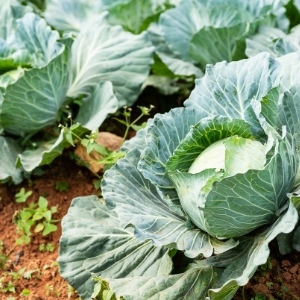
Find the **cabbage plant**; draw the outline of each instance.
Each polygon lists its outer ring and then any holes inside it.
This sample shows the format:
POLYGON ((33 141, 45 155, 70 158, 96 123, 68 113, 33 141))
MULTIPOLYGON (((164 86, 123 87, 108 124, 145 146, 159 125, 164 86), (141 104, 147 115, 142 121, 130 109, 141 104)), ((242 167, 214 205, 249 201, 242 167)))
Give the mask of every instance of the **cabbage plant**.
POLYGON ((90 299, 93 291, 91 272, 105 279, 117 297, 128 299, 231 299, 240 285, 245 285, 253 275, 259 265, 265 264, 270 253, 269 243, 276 238, 281 252, 285 254, 293 249, 300 250, 300 228, 298 223, 300 204, 299 189, 300 77, 296 70, 300 65, 300 52, 274 59, 264 52, 249 59, 230 63, 224 62, 207 66, 205 76, 196 81, 196 86, 183 108, 176 108, 165 114, 157 114, 136 137, 126 143, 123 148, 128 154, 105 173, 102 188, 104 201, 95 196, 75 198, 63 223, 63 232, 61 240, 59 262, 61 273, 78 291, 82 299, 90 299))
POLYGON ((162 13, 157 24, 152 24, 149 29, 153 42, 156 47, 156 53, 162 62, 176 75, 187 76, 195 75, 195 69, 204 69, 207 63, 213 64, 223 60, 229 61, 242 59, 245 58, 245 42, 246 38, 256 33, 260 25, 268 25, 286 31, 289 25, 289 22, 285 15, 285 1, 256 0, 249 2, 241 0, 213 0, 209 1, 203 0, 188 0, 180 2, 175 8, 169 9, 162 13))
POLYGON ((0 181, 11 180, 15 183, 20 183, 25 172, 31 172, 38 166, 51 163, 65 148, 69 144, 64 134, 54 129, 60 123, 65 124, 68 113, 73 113, 73 121, 82 125, 76 134, 80 135, 88 131, 97 130, 106 118, 124 105, 132 105, 138 98, 142 85, 148 76, 153 59, 153 47, 146 33, 135 35, 124 31, 121 26, 113 26, 108 23, 108 16, 106 12, 96 14, 83 24, 79 33, 75 36, 61 38, 59 33, 51 28, 44 19, 31 11, 30 7, 21 5, 15 0, 8 0, 0 9, 0 142, 3 146, 1 150, 2 156, 5 160, 0 159, 0 181))

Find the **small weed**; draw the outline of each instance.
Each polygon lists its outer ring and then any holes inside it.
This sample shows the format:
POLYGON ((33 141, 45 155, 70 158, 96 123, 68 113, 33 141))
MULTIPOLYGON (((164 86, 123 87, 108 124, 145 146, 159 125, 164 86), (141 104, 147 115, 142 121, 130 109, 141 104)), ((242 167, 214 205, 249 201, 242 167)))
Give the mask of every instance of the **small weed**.
POLYGON ((21 293, 19 294, 22 296, 26 296, 26 297, 30 295, 30 290, 28 289, 23 289, 21 293))
POLYGON ((25 188, 21 188, 19 192, 15 194, 16 202, 18 203, 22 203, 26 202, 28 198, 32 195, 32 191, 31 190, 27 192, 26 193, 25 188))
POLYGON ((55 249, 55 245, 51 243, 46 243, 48 244, 40 244, 39 247, 39 251, 42 252, 53 252, 55 249))
POLYGON ((44 288, 45 290, 45 294, 48 296, 53 295, 57 297, 61 296, 60 295, 60 291, 55 289, 53 285, 46 284, 44 288))
POLYGON ((57 261, 53 261, 50 265, 46 264, 43 266, 43 270, 52 269, 50 268, 58 267, 58 262, 57 261))
POLYGON ((20 211, 15 212, 13 217, 13 221, 17 227, 17 231, 20 235, 16 242, 18 244, 26 244, 30 243, 31 239, 31 230, 34 226, 34 232, 42 232, 42 235, 45 236, 57 230, 57 226, 52 224, 59 221, 52 219, 52 215, 57 212, 57 207, 55 206, 48 208, 48 201, 43 197, 39 197, 38 203, 31 203, 28 208, 27 206, 20 211))
POLYGON ((36 278, 38 278, 39 280, 41 272, 40 269, 36 268, 38 269, 30 270, 28 270, 24 272, 23 277, 23 278, 27 279, 31 279, 33 274, 36 273, 36 278))
POLYGON ((272 289, 274 284, 273 282, 266 282, 266 287, 267 285, 268 289, 272 289))
POLYGON ((113 118, 117 121, 122 124, 126 126, 125 132, 123 137, 123 141, 125 141, 131 128, 136 131, 137 131, 145 127, 146 123, 144 123, 141 125, 137 125, 137 122, 144 116, 148 116, 154 107, 153 105, 149 105, 151 106, 149 108, 141 106, 139 108, 141 111, 140 115, 133 121, 131 121, 131 113, 132 109, 127 107, 128 106, 124 106, 122 115, 124 116, 125 120, 124 120, 117 118, 113 118))
POLYGON ((26 268, 24 268, 26 267, 22 268, 15 272, 7 272, 8 277, 9 276, 15 281, 20 279, 25 271, 26 271, 26 268))
POLYGON ((69 185, 67 181, 57 181, 56 184, 55 189, 59 192, 65 192, 69 190, 69 185))
MULTIPOLYGON (((77 293, 75 289, 70 285, 68 283, 68 289, 67 296, 69 300, 72 296, 77 295, 77 293)), ((79 297, 75 300, 81 300, 81 298, 79 297)))
POLYGON ((267 260, 267 262, 259 267, 257 270, 262 276, 265 276, 266 275, 268 271, 272 270, 272 260, 270 256, 267 260))
POLYGON ((266 295, 261 294, 256 294, 258 295, 255 295, 254 299, 252 296, 251 300, 267 300, 266 295))
POLYGON ((113 291, 111 290, 110 289, 108 282, 104 280, 99 276, 95 275, 97 274, 92 274, 92 279, 95 283, 93 293, 91 297, 94 300, 122 300, 123 298, 124 297, 118 298, 117 299, 113 291))
MULTIPOLYGON (((81 126, 80 123, 73 124, 70 116, 71 126, 59 124, 59 126, 64 134, 65 139, 73 146, 75 146, 75 142, 76 140, 80 141, 81 145, 85 147, 88 155, 93 151, 94 151, 100 155, 101 159, 96 161, 99 163, 104 164, 104 170, 108 169, 117 162, 121 158, 125 156, 125 152, 121 151, 112 151, 101 145, 96 142, 98 137, 98 130, 93 130, 88 134, 82 137, 83 133, 79 134, 81 126)), ((130 129, 137 131, 146 126, 145 122, 141 125, 137 125, 138 121, 144 116, 149 115, 154 106, 151 105, 149 108, 145 107, 138 107, 141 111, 140 115, 136 119, 131 122, 131 113, 132 109, 125 106, 121 115, 125 118, 123 119, 114 117, 114 119, 120 123, 125 126, 125 132, 123 136, 123 142, 125 141, 128 135, 130 129)), ((101 183, 102 177, 97 174, 94 175, 99 178, 99 182, 101 183)), ((96 189, 100 185, 97 182, 96 189)))
POLYGON ((4 244, 2 240, 0 240, 0 268, 3 272, 6 268, 6 264, 9 259, 9 257, 5 252, 4 248, 4 244))
POLYGON ((0 292, 3 293, 15 293, 15 286, 13 282, 12 281, 6 282, 8 283, 3 283, 4 277, 1 277, 0 280, 0 292))

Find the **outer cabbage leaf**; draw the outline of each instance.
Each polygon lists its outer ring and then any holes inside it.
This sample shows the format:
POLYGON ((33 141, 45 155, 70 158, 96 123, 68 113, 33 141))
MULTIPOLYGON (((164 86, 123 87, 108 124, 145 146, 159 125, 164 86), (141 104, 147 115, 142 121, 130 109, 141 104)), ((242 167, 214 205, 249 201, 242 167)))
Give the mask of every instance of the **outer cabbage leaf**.
MULTIPOLYGON (((228 27, 216 28, 209 28, 205 27, 198 32, 194 35, 191 41, 189 53, 192 58, 204 65, 208 63, 216 63, 223 60, 230 61, 234 60, 238 60, 244 58, 243 47, 240 49, 241 45, 243 46, 243 43, 238 42, 244 38, 242 37, 249 35, 249 27, 248 23, 243 23, 228 27)), ((232 18, 232 12, 228 10, 228 18, 232 18)))
MULTIPOLYGON (((160 26, 156 23, 153 23, 149 26, 148 30, 151 41, 155 47, 155 52, 164 65, 164 68, 167 68, 167 71, 171 71, 173 73, 172 76, 194 76, 197 78, 202 77, 203 73, 200 68, 199 68, 192 63, 191 62, 187 62, 181 59, 172 52, 168 46, 163 36, 163 33, 160 26)), ((158 67, 154 66, 152 68, 156 74, 160 75, 164 75, 161 70, 157 71, 158 67)), ((159 63, 155 62, 156 65, 159 63)))
POLYGON ((18 66, 25 66, 42 67, 46 65, 58 55, 62 53, 64 49, 64 45, 57 42, 59 35, 56 31, 52 31, 45 21, 33 13, 30 12, 21 18, 13 20, 13 27, 10 31, 10 35, 5 39, 0 39, 0 68, 4 70, 16 68, 18 66))
POLYGON ((140 241, 135 238, 130 228, 124 229, 119 226, 121 221, 114 212, 110 210, 95 196, 88 196, 74 199, 67 215, 62 221, 63 233, 60 242, 60 254, 58 260, 61 274, 78 292, 85 299, 89 299, 93 292, 93 283, 91 279, 91 273, 106 278, 119 278, 141 276, 152 277, 159 276, 167 276, 170 272, 172 267, 172 263, 168 253, 168 249, 163 247, 154 247, 150 241, 140 241))
POLYGON ((167 0, 151 0, 146 2, 138 0, 129 0, 125 3, 121 3, 125 1, 117 1, 120 3, 115 3, 113 7, 109 8, 109 22, 116 25, 118 24, 123 26, 127 30, 132 32, 136 34, 140 33, 146 29, 151 22, 158 18, 160 13, 167 9, 167 0))
MULTIPOLYGON (((79 122, 81 125, 73 125, 77 128, 72 129, 72 132, 78 136, 81 136, 90 130, 94 130, 98 129, 108 115, 108 114, 113 113, 118 109, 118 101, 113 93, 111 82, 103 82, 98 85, 87 99, 84 99, 74 123, 79 122)), ((66 137, 66 132, 62 131, 58 138, 44 141, 38 143, 38 148, 31 150, 26 150, 19 155, 18 164, 23 166, 26 171, 30 172, 37 167, 42 165, 49 164, 58 156, 62 154, 63 151, 69 143, 66 137)))
POLYGON ((281 233, 288 233, 293 230, 299 217, 295 206, 296 204, 294 199, 289 204, 288 210, 281 215, 271 226, 262 229, 262 230, 252 237, 245 237, 240 239, 240 244, 235 248, 217 256, 209 258, 206 260, 209 265, 219 268, 225 268, 218 282, 210 291, 211 299, 224 299, 216 297, 222 295, 224 291, 228 292, 228 287, 235 284, 242 286, 248 282, 255 272, 258 266, 266 263, 270 253, 268 245, 278 235, 281 233))
POLYGON ((283 72, 280 64, 276 60, 271 58, 268 53, 262 53, 252 58, 230 63, 222 62, 215 65, 208 65, 206 69, 206 73, 203 78, 196 80, 196 87, 192 92, 188 100, 185 101, 185 106, 190 107, 194 107, 208 116, 222 115, 230 118, 245 119, 246 110, 251 103, 252 98, 259 101, 273 88, 278 86, 283 72))
POLYGON ((204 117, 204 114, 195 109, 191 108, 186 109, 182 108, 172 109, 169 113, 161 115, 156 115, 151 126, 147 127, 146 146, 141 156, 138 166, 138 168, 145 178, 151 181, 159 190, 166 201, 172 201, 171 205, 178 205, 178 196, 172 183, 166 175, 166 163, 170 156, 187 134, 191 126, 197 123, 204 117))
POLYGON ((66 100, 66 94, 68 87, 68 69, 69 47, 70 42, 68 39, 67 46, 64 52, 44 67, 39 69, 32 69, 26 72, 23 77, 19 78, 15 83, 8 86, 5 92, 2 107, 2 111, 1 120, 3 128, 8 132, 18 135, 23 136, 34 133, 48 126, 53 125, 58 118, 60 108, 66 100))
POLYGON ((87 22, 78 35, 72 47, 71 72, 70 85, 68 91, 68 96, 72 97, 76 97, 81 94, 87 94, 100 81, 112 81, 115 94, 120 101, 119 106, 132 104, 136 99, 140 91, 141 85, 147 78, 153 58, 152 59, 153 48, 147 38, 146 34, 136 36, 124 31, 120 26, 110 26, 107 21, 107 14, 104 13, 98 18, 93 19, 89 22, 87 22))
POLYGON ((160 196, 157 192, 156 188, 146 179, 142 175, 137 169, 137 164, 140 156, 140 152, 136 148, 127 153, 126 157, 118 161, 117 164, 107 171, 102 182, 102 192, 108 207, 115 210, 124 225, 133 224, 135 228, 135 236, 141 240, 152 239, 154 245, 159 246, 174 244, 175 248, 184 251, 186 256, 191 257, 195 257, 202 253, 205 256, 210 256, 213 250, 210 239, 207 234, 197 229, 188 229, 186 225, 187 219, 179 215, 170 209, 168 205, 160 196))
POLYGON ((300 45, 298 41, 300 32, 300 27, 295 27, 289 35, 285 33, 279 29, 270 27, 265 27, 263 26, 259 28, 258 33, 246 39, 246 53, 248 57, 253 56, 261 52, 268 52, 273 56, 271 57, 276 57, 281 56, 293 52, 300 50, 300 45))
POLYGON ((123 296, 127 300, 166 300, 164 299, 173 300, 184 299, 193 300, 204 299, 210 286, 214 283, 218 277, 218 272, 211 267, 207 266, 208 267, 192 268, 184 273, 175 275, 150 277, 140 277, 124 279, 110 280, 110 286, 116 293, 117 297, 123 296))
POLYGON ((150 23, 158 18, 159 14, 169 6, 169 0, 149 0, 145 2, 141 2, 137 0, 116 0, 112 1, 98 0, 90 0, 86 1, 80 0, 76 1, 68 0, 63 1, 55 0, 47 0, 47 6, 44 14, 47 21, 57 29, 69 32, 80 32, 81 29, 88 20, 97 16, 104 11, 109 11, 109 20, 111 24, 118 25, 122 25, 127 30, 137 34, 145 30, 150 23))
POLYGON ((294 233, 293 238, 293 248, 299 252, 300 252, 300 226, 298 226, 294 233))
POLYGON ((291 87, 290 92, 286 92, 278 109, 279 113, 279 124, 282 126, 286 126, 287 131, 292 137, 292 139, 296 141, 298 148, 300 144, 299 136, 300 138, 300 88, 298 85, 291 87))
POLYGON ((16 169, 15 165, 19 152, 20 154, 21 148, 19 144, 18 146, 18 143, 11 139, 6 137, 0 136, 0 155, 1 159, 0 168, 0 181, 5 180, 12 179, 12 181, 16 184, 20 183, 22 180, 22 172, 23 172, 22 168, 16 169))
POLYGON ((14 35, 16 27, 16 20, 22 17, 29 8, 23 9, 19 11, 21 7, 17 1, 9 0, 1 4, 0 10, 0 63, 0 70, 6 70, 15 68, 18 64, 18 62, 22 62, 26 65, 28 63, 26 59, 26 55, 22 49, 14 49, 11 47, 14 42, 15 37, 14 35))
POLYGON ((52 140, 40 143, 38 148, 33 150, 26 150, 21 153, 21 150, 19 153, 17 162, 17 166, 21 166, 28 172, 33 171, 36 167, 44 165, 49 164, 58 156, 61 155, 64 149, 68 143, 63 139, 63 133, 56 139, 52 139, 52 140))
POLYGON ((77 1, 70 0, 66 0, 62 1, 58 0, 46 0, 46 8, 44 14, 46 20, 50 24, 57 29, 63 31, 75 32, 79 32, 86 22, 88 20, 92 18, 101 12, 101 8, 100 4, 98 0, 75 0, 77 1))
POLYGON ((290 91, 291 87, 297 85, 300 81, 300 75, 299 71, 300 63, 300 51, 296 51, 298 52, 293 52, 282 56, 277 58, 276 60, 281 63, 283 70, 284 70, 283 75, 280 82, 280 91, 283 92, 290 91))
POLYGON ((12 5, 14 5, 18 4, 17 1, 9 0, 4 2, 3 2, 1 6, 0 7, 0 17, 1 15, 0 22, 0 38, 4 40, 5 40, 14 32, 14 28, 16 24, 13 12, 13 8, 12 5))
MULTIPOLYGON (((24 151, 18 155, 18 159, 16 164, 16 168, 22 166, 25 171, 29 172, 33 171, 36 167, 49 164, 57 157, 62 154, 63 151, 69 143, 67 136, 68 133, 62 130, 58 138, 54 139, 40 141, 36 142, 37 145, 35 149, 28 149, 24 151)), ((83 136, 85 134, 89 131, 88 129, 83 127, 79 124, 75 124, 77 125, 73 125, 72 131, 75 135, 79 136, 83 136)))
POLYGON ((41 67, 45 66, 57 56, 64 51, 64 44, 56 42, 59 38, 59 33, 51 30, 44 20, 33 13, 28 13, 22 18, 17 20, 16 37, 16 43, 18 43, 17 47, 24 47, 30 58, 30 63, 32 67, 41 67))
POLYGON ((7 87, 7 86, 13 83, 23 76, 25 71, 24 69, 19 67, 18 69, 6 72, 4 74, 0 75, 0 88, 3 88, 3 92, 7 87))
POLYGON ((108 116, 108 115, 116 112, 119 106, 118 100, 113 92, 113 87, 112 82, 106 81, 98 84, 95 88, 90 96, 86 99, 84 99, 79 111, 74 122, 78 122, 84 127, 90 130, 94 130, 98 129, 103 122, 108 116))

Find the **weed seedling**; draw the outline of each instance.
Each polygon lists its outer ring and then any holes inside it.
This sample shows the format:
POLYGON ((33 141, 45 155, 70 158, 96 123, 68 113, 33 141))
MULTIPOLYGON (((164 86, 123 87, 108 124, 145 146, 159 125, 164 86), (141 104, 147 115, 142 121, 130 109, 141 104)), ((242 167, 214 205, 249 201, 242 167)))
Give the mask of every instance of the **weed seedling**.
POLYGON ((3 293, 15 293, 15 286, 13 282, 11 281, 7 282, 6 284, 2 282, 4 278, 5 277, 1 277, 0 280, 0 292, 3 293))
POLYGON ((46 284, 44 288, 45 290, 45 294, 48 296, 53 295, 57 297, 61 296, 60 295, 60 291, 56 290, 53 285, 46 284))
POLYGON ((103 299, 110 300, 121 300, 124 298, 116 298, 116 297, 113 291, 111 290, 110 289, 108 282, 104 280, 99 276, 96 276, 98 275, 92 273, 92 280, 97 283, 94 286, 94 288, 92 296, 91 296, 93 300, 99 300, 103 299))
POLYGON ((57 230, 57 226, 52 224, 59 221, 52 219, 52 215, 57 212, 57 207, 55 206, 48 208, 48 201, 43 197, 39 197, 38 203, 31 203, 28 208, 27 206, 20 211, 15 212, 13 217, 13 221, 17 227, 17 231, 20 236, 15 243, 20 244, 26 244, 30 243, 31 239, 31 231, 34 226, 34 232, 42 232, 42 235, 45 236, 57 230))
POLYGON ((28 297, 30 294, 30 290, 28 289, 23 289, 21 293, 19 294, 22 296, 28 297))
POLYGON ((3 272, 6 268, 6 263, 9 259, 9 256, 5 253, 4 248, 4 244, 2 240, 0 240, 0 268, 3 272))
POLYGON ((27 201, 28 197, 30 197, 32 195, 32 191, 31 190, 27 192, 26 193, 25 188, 21 188, 19 192, 15 194, 16 202, 19 203, 23 203, 27 201))
MULTIPOLYGON (((65 139, 73 146, 75 146, 75 140, 80 141, 81 145, 85 147, 88 155, 93 151, 94 151, 100 155, 101 159, 94 162, 104 164, 104 171, 115 164, 120 158, 124 157, 125 152, 121 151, 112 151, 101 145, 96 142, 98 135, 98 130, 93 130, 88 134, 83 137, 79 134, 81 126, 79 123, 73 124, 70 117, 71 122, 70 126, 66 125, 64 127, 61 123, 59 126, 64 134, 65 139)), ((128 135, 130 129, 137 131, 145 127, 146 124, 138 125, 137 124, 143 116, 147 116, 154 107, 152 104, 149 108, 145 107, 138 107, 141 111, 140 115, 136 119, 131 122, 131 113, 132 109, 125 106, 123 109, 122 115, 125 119, 113 118, 120 123, 125 126, 125 132, 123 136, 123 144, 126 139, 128 135)), ((94 175, 98 177, 100 183, 102 179, 98 174, 94 175)))
POLYGON ((57 180, 56 185, 55 187, 56 191, 61 192, 65 192, 69 190, 69 186, 68 182, 64 181, 58 181, 57 180))
POLYGON ((46 243, 48 244, 40 244, 39 247, 39 251, 42 252, 53 252, 55 249, 55 245, 51 243, 46 243))
POLYGON ((38 278, 39 280, 41 273, 41 272, 39 268, 32 270, 28 270, 24 272, 23 277, 23 278, 27 279, 31 279, 33 274, 36 273, 36 278, 38 278))
POLYGON ((130 129, 137 131, 145 127, 146 125, 146 123, 142 123, 141 125, 137 125, 137 122, 144 116, 148 116, 154 107, 153 105, 149 105, 151 106, 149 108, 145 107, 139 107, 139 108, 141 111, 140 115, 135 119, 136 120, 131 121, 131 113, 132 109, 125 106, 123 107, 123 111, 122 115, 124 116, 125 120, 120 119, 118 118, 114 118, 115 120, 124 125, 125 125, 125 132, 123 138, 123 142, 125 141, 128 135, 130 129))

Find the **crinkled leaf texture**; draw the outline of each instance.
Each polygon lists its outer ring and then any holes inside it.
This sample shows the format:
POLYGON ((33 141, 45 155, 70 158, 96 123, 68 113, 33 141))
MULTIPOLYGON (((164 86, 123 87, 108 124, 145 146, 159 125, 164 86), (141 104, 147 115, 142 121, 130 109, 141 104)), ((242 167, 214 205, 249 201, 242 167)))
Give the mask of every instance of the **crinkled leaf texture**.
POLYGON ((165 114, 157 114, 151 124, 147 128, 146 132, 145 147, 142 152, 141 157, 138 163, 138 168, 144 177, 157 187, 158 191, 166 201, 171 202, 173 206, 178 206, 178 196, 172 183, 166 175, 166 163, 181 141, 187 134, 191 126, 199 122, 205 115, 198 110, 193 108, 176 108, 165 114))
POLYGON ((252 99, 256 99, 259 101, 273 88, 278 86, 283 72, 281 64, 266 53, 262 53, 250 59, 230 63, 222 62, 212 65, 208 65, 206 69, 206 73, 203 78, 196 80, 196 86, 188 99, 184 105, 188 107, 194 107, 206 114, 208 116, 214 116, 221 115, 229 117, 227 118, 245 119, 246 109, 250 104, 252 99))
POLYGON ((186 226, 187 219, 170 209, 167 202, 162 199, 154 186, 151 182, 144 178, 137 168, 137 164, 140 154, 139 150, 134 149, 127 153, 126 157, 118 161, 116 165, 106 172, 102 184, 102 192, 108 207, 115 210, 120 218, 124 226, 132 223, 135 227, 135 235, 138 239, 143 240, 151 239, 156 246, 170 245, 173 244, 175 248, 184 251, 187 257, 196 257, 201 254, 205 256, 211 256, 213 249, 209 236, 205 233, 198 229, 188 229, 186 226))
POLYGON ((121 26, 111 26, 107 21, 107 13, 103 13, 98 18, 94 18, 87 22, 78 35, 72 47, 71 62, 71 73, 70 84, 67 94, 70 97, 76 97, 79 95, 89 93, 91 89, 101 81, 112 81, 115 94, 119 101, 120 106, 133 104, 139 94, 142 85, 148 75, 153 59, 153 47, 148 39, 147 34, 135 35, 124 31, 121 26))
POLYGON ((69 74, 68 73, 68 66, 69 52, 71 41, 67 39, 66 44, 65 51, 54 59, 49 64, 42 68, 36 68, 26 71, 23 76, 18 79, 15 83, 8 86, 4 94, 4 100, 2 106, 1 122, 4 129, 8 132, 20 136, 24 136, 35 133, 46 127, 54 124, 58 117, 61 107, 66 100, 66 94, 68 87, 69 74))
POLYGON ((18 6, 13 6, 10 4, 6 5, 6 13, 0 10, 0 15, 6 17, 8 23, 7 27, 0 34, 0 69, 5 70, 13 69, 19 66, 30 67, 43 67, 46 65, 57 56, 62 53, 64 49, 64 45, 58 42, 59 36, 58 32, 52 30, 41 17, 31 12, 28 12, 23 16, 18 15, 14 10, 18 9, 18 6), (5 35, 1 34, 5 31, 5 35))
POLYGON ((300 31, 300 27, 298 26, 293 29, 289 35, 285 33, 279 29, 270 27, 260 26, 258 33, 246 39, 246 53, 249 58, 261 52, 268 52, 274 57, 278 57, 289 53, 298 51, 300 48, 299 39, 300 31))
POLYGON ((218 1, 190 0, 188 1, 181 1, 176 8, 168 10, 162 14, 159 21, 168 47, 181 59, 185 61, 204 66, 208 63, 215 63, 224 60, 230 61, 238 59, 244 58, 244 42, 246 37, 254 33, 259 24, 268 23, 274 23, 274 17, 286 28, 283 21, 282 11, 284 11, 283 4, 278 1, 261 1, 255 0, 250 3, 241 0, 229 1, 218 1))
POLYGON ((55 28, 62 31, 69 32, 79 32, 86 22, 88 20, 101 12, 98 0, 76 0, 78 1, 68 0, 61 1, 59 0, 46 0, 46 8, 44 14, 46 20, 50 24, 55 28))
POLYGON ((164 247, 154 247, 150 240, 142 241, 135 238, 131 228, 124 229, 121 225, 121 221, 114 212, 107 208, 105 204, 96 196, 89 196, 74 199, 67 215, 62 221, 63 233, 60 242, 60 255, 58 260, 61 274, 78 292, 83 299, 90 299, 93 289, 93 283, 91 279, 91 273, 94 273, 104 278, 133 278, 143 276, 147 277, 166 276, 170 273, 172 266, 172 262, 168 253, 168 249, 164 247))
MULTIPOLYGON (((126 156, 105 173, 101 188, 108 209, 118 216, 114 223, 117 229, 130 227, 133 238, 142 243, 148 242, 158 250, 169 248, 181 251, 194 263, 184 269, 153 275, 130 276, 124 275, 109 279, 104 270, 100 275, 107 278, 116 294, 132 300, 165 299, 204 299, 207 293, 211 299, 231 299, 239 285, 245 285, 260 265, 266 262, 270 252, 268 244, 280 234, 288 234, 296 228, 293 238, 294 248, 299 247, 298 210, 299 196, 291 194, 298 183, 296 176, 299 165, 299 155, 297 143, 299 113, 298 106, 300 100, 297 84, 293 77, 297 70, 283 66, 283 62, 292 57, 297 65, 298 54, 273 60, 266 52, 249 59, 230 63, 224 62, 208 67, 206 75, 198 81, 194 91, 185 103, 187 107, 174 109, 149 121, 146 128, 132 140, 125 144, 126 156), (265 144, 266 163, 256 171, 252 169, 224 178, 218 178, 212 169, 203 170, 217 182, 204 183, 203 173, 186 175, 194 159, 212 143, 233 134, 265 144), (198 214, 197 207, 202 208, 196 200, 205 194, 207 205, 201 212, 208 213, 202 224, 219 233, 219 237, 233 229, 244 230, 237 234, 227 235, 226 238, 234 236, 234 240, 219 240, 200 229, 192 213, 198 214), (187 290, 187 281, 191 289, 187 290), (243 222, 248 229, 243 229, 243 222), (255 222, 258 227, 251 227, 255 222)), ((80 256, 83 250, 94 254, 97 237, 92 241, 95 245, 85 244, 85 249, 72 254, 81 237, 73 232, 64 241, 64 236, 69 230, 65 227, 63 237, 66 252, 62 253, 66 268, 70 273, 65 277, 72 283, 72 271, 79 273, 72 264, 79 257, 80 265, 92 270, 97 260, 80 256), (73 260, 67 265, 69 256, 73 260)), ((67 226, 77 231, 77 217, 68 215, 65 219, 73 221, 67 226)), ((81 205, 76 212, 80 217, 84 210, 81 205)), ((99 233, 106 227, 97 227, 99 233)), ((74 201, 74 207, 80 204, 74 201)))
POLYGON ((155 21, 158 17, 160 13, 167 9, 166 5, 169 0, 149 0, 145 2, 142 2, 138 0, 127 0, 126 3, 120 3, 125 1, 122 0, 113 2, 119 2, 119 3, 115 3, 113 7, 109 8, 109 20, 111 24, 119 24, 123 26, 127 30, 136 34, 140 33, 147 28, 149 24, 152 20, 155 21))
POLYGON ((147 240, 143 242, 135 238, 130 228, 122 229, 120 219, 95 196, 88 196, 74 199, 67 215, 63 220, 63 234, 61 239, 59 264, 62 275, 71 285, 75 287, 82 298, 88 300, 93 290, 93 284, 91 280, 91 272, 108 280, 110 287, 118 297, 123 296, 126 300, 171 299, 204 299, 209 292, 211 299, 231 299, 237 289, 237 286, 246 284, 253 274, 258 266, 266 262, 270 252, 268 245, 278 234, 292 231, 298 219, 298 213, 295 206, 299 199, 291 201, 288 209, 272 226, 265 228, 254 236, 242 238, 238 246, 222 254, 205 260, 199 261, 189 267, 183 274, 170 274, 172 264, 166 248, 153 246, 151 242, 147 240))
POLYGON ((163 65, 162 67, 158 67, 158 62, 155 62, 154 66, 152 67, 157 75, 167 76, 163 73, 167 70, 167 74, 168 76, 170 71, 173 73, 172 76, 193 76, 199 78, 203 76, 202 70, 191 62, 185 61, 183 60, 177 55, 173 52, 171 50, 168 46, 163 34, 161 26, 157 23, 153 23, 149 26, 148 30, 151 41, 155 47, 155 52, 158 57, 162 61, 163 65))
POLYGON ((84 127, 90 130, 97 130, 107 117, 108 115, 116 112, 119 107, 119 103, 113 91, 113 85, 109 80, 104 82, 100 82, 93 90, 91 94, 88 98, 84 99, 82 104, 74 122, 78 122, 84 127))

